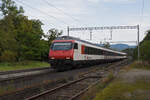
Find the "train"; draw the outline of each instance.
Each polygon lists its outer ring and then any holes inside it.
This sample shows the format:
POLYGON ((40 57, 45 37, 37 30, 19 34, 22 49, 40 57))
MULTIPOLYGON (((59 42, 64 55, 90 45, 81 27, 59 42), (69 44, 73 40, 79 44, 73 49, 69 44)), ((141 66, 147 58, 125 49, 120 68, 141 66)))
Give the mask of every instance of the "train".
POLYGON ((64 70, 68 69, 77 68, 82 65, 83 66, 99 64, 104 63, 112 62, 128 58, 126 53, 114 50, 102 47, 99 46, 93 43, 73 37, 69 36, 61 36, 63 37, 59 37, 52 41, 52 43, 50 47, 49 56, 49 61, 52 68, 59 70, 64 70))

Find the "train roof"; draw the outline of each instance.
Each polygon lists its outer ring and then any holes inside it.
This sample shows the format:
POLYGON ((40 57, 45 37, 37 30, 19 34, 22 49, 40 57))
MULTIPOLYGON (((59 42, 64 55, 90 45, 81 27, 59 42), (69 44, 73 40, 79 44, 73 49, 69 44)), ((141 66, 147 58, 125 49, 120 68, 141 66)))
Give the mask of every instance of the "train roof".
POLYGON ((105 50, 108 51, 117 53, 122 54, 124 54, 125 56, 126 53, 114 50, 105 48, 103 47, 97 46, 96 44, 83 40, 80 39, 75 37, 69 36, 64 36, 60 37, 57 37, 56 40, 74 40, 78 41, 89 44, 93 45, 97 47, 101 47, 100 48, 105 50))

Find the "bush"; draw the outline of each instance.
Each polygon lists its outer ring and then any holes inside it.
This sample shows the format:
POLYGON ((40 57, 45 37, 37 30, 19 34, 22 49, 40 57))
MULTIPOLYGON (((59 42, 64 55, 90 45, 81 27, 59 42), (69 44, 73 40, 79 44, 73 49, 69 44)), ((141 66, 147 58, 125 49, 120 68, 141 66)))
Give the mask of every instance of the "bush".
POLYGON ((141 57, 142 60, 150 60, 150 41, 147 40, 143 42, 140 47, 141 57))
POLYGON ((150 69, 150 62, 148 61, 136 61, 134 62, 130 65, 132 69, 133 68, 144 69, 150 69))
POLYGON ((5 62, 12 62, 16 61, 16 56, 18 55, 14 52, 7 50, 5 51, 4 51, 0 57, 0 61, 5 62))

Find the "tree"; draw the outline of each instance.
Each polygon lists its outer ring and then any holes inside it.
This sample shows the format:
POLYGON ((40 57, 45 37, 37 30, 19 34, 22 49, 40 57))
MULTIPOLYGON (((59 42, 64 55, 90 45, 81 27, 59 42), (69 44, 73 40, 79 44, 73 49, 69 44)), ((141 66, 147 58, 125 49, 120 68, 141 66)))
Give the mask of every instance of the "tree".
POLYGON ((28 60, 35 59, 33 60, 39 59, 37 60, 41 59, 41 52, 42 52, 40 44, 41 44, 41 40, 44 34, 42 29, 41 26, 43 25, 41 21, 37 20, 30 20, 25 16, 23 14, 24 11, 22 7, 20 7, 18 8, 13 1, 9 0, 2 0, 2 5, 0 6, 0 10, 3 14, 3 18, 0 21, 0 52, 0 61, 15 61, 28 60))
POLYGON ((150 40, 150 30, 148 30, 147 33, 146 38, 145 36, 144 41, 146 40, 150 40))
MULTIPOLYGON (((150 51, 149 53, 150 49, 150 31, 147 31, 147 35, 146 36, 143 40, 143 41, 140 42, 140 60, 150 60, 150 51)), ((137 57, 138 48, 135 48, 133 58, 134 56, 134 58, 136 61, 137 57)))
POLYGON ((0 30, 0 51, 1 49, 0 57, 0 61, 15 61, 16 59, 17 54, 15 50, 16 46, 15 43, 16 45, 15 35, 16 37, 16 30, 14 28, 13 20, 13 16, 7 15, 8 16, 4 16, 4 18, 0 20, 0 27, 1 25, 0 30))
POLYGON ((0 6, 0 10, 3 14, 5 16, 12 15, 16 16, 17 15, 23 14, 24 12, 23 8, 20 6, 18 9, 17 6, 16 7, 15 2, 11 0, 2 0, 2 5, 0 6))
POLYGON ((141 55, 140 56, 142 57, 139 57, 143 60, 150 60, 150 41, 149 40, 146 40, 141 44, 140 49, 141 55))
POLYGON ((107 42, 103 44, 104 46, 102 47, 106 48, 110 48, 110 46, 109 42, 107 42))
POLYGON ((20 61, 25 60, 44 60, 48 58, 49 48, 52 40, 53 40, 57 37, 62 34, 62 31, 58 31, 57 29, 51 29, 49 30, 47 35, 44 35, 44 33, 41 26, 44 24, 39 20, 34 20, 36 19, 29 20, 28 17, 23 15, 24 11, 22 7, 17 7, 13 1, 11 0, 2 0, 2 5, 0 6, 0 10, 3 14, 3 18, 1 19, 0 20, 0 62, 20 61), (47 40, 44 39, 47 38, 47 40))
POLYGON ((24 59, 33 60, 40 60, 41 58, 41 51, 42 53, 40 45, 42 43, 40 43, 42 38, 44 34, 42 28, 41 29, 42 22, 38 20, 28 20, 26 17, 22 18, 18 17, 20 18, 16 20, 19 22, 15 24, 17 25, 15 25, 17 30, 17 33, 16 38, 18 50, 17 49, 18 56, 17 60, 19 61, 20 60, 26 60, 24 59))
POLYGON ((51 43, 53 40, 61 35, 62 35, 63 31, 57 31, 59 30, 52 28, 54 29, 50 29, 47 33, 46 37, 48 40, 48 44, 51 45, 51 43))

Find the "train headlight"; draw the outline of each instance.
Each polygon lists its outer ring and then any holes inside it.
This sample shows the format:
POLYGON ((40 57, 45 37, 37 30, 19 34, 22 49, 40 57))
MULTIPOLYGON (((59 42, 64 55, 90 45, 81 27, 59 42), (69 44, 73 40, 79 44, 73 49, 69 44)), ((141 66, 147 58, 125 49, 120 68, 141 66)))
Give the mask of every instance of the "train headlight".
POLYGON ((51 57, 51 59, 56 59, 53 57, 51 57))
POLYGON ((66 59, 70 59, 70 57, 66 57, 66 59))

